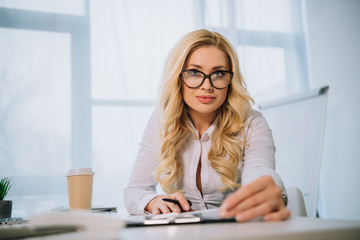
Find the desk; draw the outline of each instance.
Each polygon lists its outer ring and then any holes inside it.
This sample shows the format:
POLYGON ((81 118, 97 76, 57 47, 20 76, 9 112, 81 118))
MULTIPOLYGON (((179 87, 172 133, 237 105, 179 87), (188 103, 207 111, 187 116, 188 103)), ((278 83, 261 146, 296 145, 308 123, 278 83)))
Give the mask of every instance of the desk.
POLYGON ((120 239, 124 240, 143 239, 152 239, 156 240, 167 239, 191 240, 196 239, 248 239, 255 240, 262 239, 266 240, 299 239, 304 239, 309 240, 314 239, 318 240, 325 239, 360 239, 360 221, 329 220, 313 218, 297 217, 281 222, 265 222, 261 221, 257 222, 237 223, 198 224, 161 226, 130 228, 124 229, 120 231, 120 239))
POLYGON ((36 238, 36 239, 59 240, 96 240, 116 239, 127 240, 141 239, 152 240, 161 240, 165 239, 176 240, 187 240, 204 239, 208 240, 217 239, 225 240, 229 239, 272 240, 298 240, 300 239, 313 240, 349 239, 360 240, 360 221, 331 220, 301 217, 293 217, 286 221, 274 222, 255 221, 243 223, 229 222, 206 224, 190 224, 170 225, 142 227, 125 228, 117 230, 121 219, 117 217, 115 224, 106 225, 102 226, 97 224, 93 225, 91 231, 81 231, 69 233, 36 238))

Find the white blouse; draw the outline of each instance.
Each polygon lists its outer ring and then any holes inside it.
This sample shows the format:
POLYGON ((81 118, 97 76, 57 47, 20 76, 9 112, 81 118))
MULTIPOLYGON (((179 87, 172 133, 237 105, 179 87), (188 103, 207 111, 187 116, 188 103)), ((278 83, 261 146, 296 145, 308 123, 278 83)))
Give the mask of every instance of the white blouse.
MULTIPOLYGON (((180 154, 183 167, 183 184, 182 188, 184 196, 193 203, 192 208, 196 210, 215 208, 220 206, 222 202, 232 191, 228 190, 224 192, 219 191, 220 187, 224 186, 218 173, 213 169, 208 160, 208 155, 211 145, 211 136, 217 122, 217 118, 200 138, 190 137, 185 141, 180 154), (203 197, 196 185, 196 174, 199 158, 201 161, 201 178, 203 197)), ((160 159, 160 149, 161 143, 159 125, 161 117, 158 109, 156 109, 151 116, 143 135, 128 185, 124 190, 125 204, 127 209, 130 214, 145 214, 145 206, 155 197, 160 194, 156 192, 157 182, 153 173, 160 159)), ((247 120, 249 124, 245 129, 245 138, 246 142, 249 146, 245 148, 243 161, 240 162, 238 169, 239 183, 243 186, 263 175, 271 175, 277 185, 284 189, 284 186, 280 177, 275 171, 275 148, 271 130, 268 124, 262 114, 254 110, 252 110, 247 120)))

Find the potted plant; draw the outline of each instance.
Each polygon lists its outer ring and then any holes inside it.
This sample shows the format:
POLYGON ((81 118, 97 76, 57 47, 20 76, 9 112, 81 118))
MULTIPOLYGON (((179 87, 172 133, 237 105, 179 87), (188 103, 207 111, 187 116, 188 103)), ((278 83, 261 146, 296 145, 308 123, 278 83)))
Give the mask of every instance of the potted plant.
POLYGON ((7 196, 7 194, 11 187, 11 179, 7 177, 0 179, 0 218, 9 218, 11 217, 12 207, 12 201, 6 200, 3 199, 7 196))

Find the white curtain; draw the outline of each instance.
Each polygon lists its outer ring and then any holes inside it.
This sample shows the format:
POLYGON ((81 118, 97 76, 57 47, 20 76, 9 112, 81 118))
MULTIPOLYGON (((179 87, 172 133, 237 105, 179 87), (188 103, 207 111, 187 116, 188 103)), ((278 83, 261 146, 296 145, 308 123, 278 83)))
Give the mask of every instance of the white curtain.
POLYGON ((93 198, 93 206, 116 206, 123 212, 123 189, 126 185, 142 134, 148 118, 157 103, 162 72, 166 56, 170 49, 181 36, 195 29, 206 28, 220 32, 230 39, 238 51, 241 67, 250 92, 257 102, 266 101, 307 89, 308 84, 301 7, 300 0, 197 0, 155 0, 108 0, 74 1, 18 0, 0 1, 0 176, 13 176, 13 186, 7 198, 14 200, 14 216, 28 216, 34 212, 67 205, 65 172, 72 167, 92 167, 95 172, 93 198))

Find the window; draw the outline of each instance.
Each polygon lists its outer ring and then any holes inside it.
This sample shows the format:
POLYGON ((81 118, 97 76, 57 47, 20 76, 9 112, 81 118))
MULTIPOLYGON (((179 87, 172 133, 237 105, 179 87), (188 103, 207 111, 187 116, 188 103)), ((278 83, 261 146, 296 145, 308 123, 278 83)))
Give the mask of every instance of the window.
POLYGON ((300 1, 273 1, 247 0, 207 1, 178 0, 170 1, 124 0, 120 1, 100 0, 56 1, 36 0, 0 1, 0 176, 13 176, 13 185, 8 198, 14 201, 13 216, 28 216, 34 212, 67 205, 66 181, 65 174, 69 168, 91 167, 95 170, 93 200, 93 205, 116 206, 121 212, 123 208, 123 194, 144 128, 150 115, 157 103, 162 71, 166 57, 170 49, 181 36, 195 29, 206 28, 220 32, 230 39, 238 51, 243 72, 250 91, 257 102, 267 100, 307 88, 307 77, 302 27, 300 1))
POLYGON ((40 1, 35 1, 31 8, 41 7, 40 11, 26 10, 31 6, 24 1, 4 1, 0 11, 1 53, 0 62, 1 80, 0 89, 1 93, 0 120, 0 161, 1 167, 0 176, 13 176, 13 185, 9 196, 14 202, 13 216, 26 216, 37 210, 49 209, 50 205, 54 206, 66 203, 66 182, 64 182, 64 173, 70 168, 91 164, 91 140, 90 77, 90 54, 89 23, 87 14, 83 15, 62 14, 46 12, 43 8, 40 1))
POLYGON ((305 44, 302 20, 301 2, 297 0, 229 0, 225 1, 217 0, 202 0, 198 11, 202 11, 200 21, 205 27, 221 33, 228 37, 237 49, 239 57, 241 68, 250 93, 254 98, 257 103, 271 100, 291 94, 297 93, 308 89, 308 77, 305 50, 305 44))

